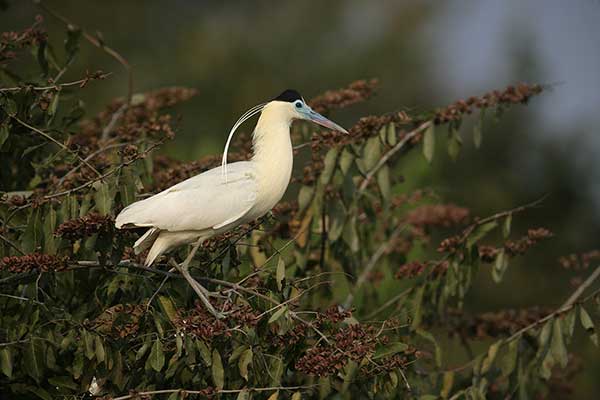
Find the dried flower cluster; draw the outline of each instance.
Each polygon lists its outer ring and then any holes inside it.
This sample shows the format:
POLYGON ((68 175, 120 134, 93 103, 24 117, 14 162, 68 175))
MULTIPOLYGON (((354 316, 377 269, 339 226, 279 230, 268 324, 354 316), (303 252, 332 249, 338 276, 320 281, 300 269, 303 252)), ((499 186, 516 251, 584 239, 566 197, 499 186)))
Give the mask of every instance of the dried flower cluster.
POLYGON ((527 250, 540 241, 549 238, 553 236, 552 232, 547 229, 543 228, 539 228, 535 229, 529 229, 527 235, 520 239, 516 241, 506 241, 504 247, 507 255, 512 256, 520 255, 524 254, 527 250))
POLYGON ((600 261, 600 250, 594 250, 579 254, 572 254, 565 256, 559 258, 559 263, 563 268, 568 269, 577 270, 588 269, 592 262, 596 262, 600 261))
POLYGON ((207 308, 198 302, 195 308, 187 310, 185 309, 177 309, 178 316, 174 322, 175 326, 184 333, 206 340, 210 340, 215 337, 224 335, 229 336, 232 334, 230 328, 236 326, 250 327, 255 326, 258 322, 258 313, 250 306, 246 304, 237 304, 230 302, 225 302, 222 304, 213 303, 213 305, 227 315, 227 319, 217 319, 205 309, 207 308))
POLYGON ((346 107, 366 100, 373 96, 378 85, 378 79, 372 79, 370 80, 360 80, 353 82, 346 88, 328 91, 310 100, 308 105, 315 111, 322 114, 326 114, 332 110, 346 107))
POLYGON ((139 330, 139 321, 147 309, 142 304, 118 304, 105 310, 96 318, 88 324, 89 328, 104 334, 109 335, 114 338, 124 338, 136 334, 139 330))
POLYGON ((482 109, 497 106, 506 106, 514 104, 526 103, 532 96, 542 93, 543 87, 536 84, 532 85, 524 83, 521 83, 515 86, 509 86, 503 91, 496 90, 487 93, 479 97, 470 97, 466 100, 460 100, 442 109, 437 109, 434 119, 435 124, 441 124, 462 119, 465 114, 472 114, 473 108, 482 109))
POLYGON ((82 217, 63 222, 55 231, 55 235, 66 239, 70 241, 75 241, 98 233, 103 234, 107 234, 113 231, 114 221, 110 216, 102 215, 98 213, 91 213, 82 217))
POLYGON ((342 328, 333 336, 331 344, 321 344, 309 349, 296 363, 295 368, 304 373, 317 376, 326 376, 334 374, 342 369, 350 359, 359 362, 366 356, 373 353, 377 344, 385 341, 384 337, 377 337, 373 327, 356 324, 342 328))
POLYGON ((16 273, 35 271, 42 271, 46 272, 51 271, 56 271, 54 272, 65 270, 68 266, 69 258, 61 256, 37 253, 20 256, 11 256, 3 257, 0 261, 0 270, 16 273))
POLYGON ((469 216, 469 210, 466 208, 457 206, 453 204, 436 204, 434 205, 424 205, 416 208, 407 213, 406 220, 410 225, 421 227, 441 227, 446 228, 467 223, 469 216))
POLYGON ((478 339, 496 338, 502 336, 508 336, 538 320, 549 314, 553 310, 537 307, 522 309, 515 310, 511 309, 494 312, 489 312, 473 316, 466 315, 463 311, 457 310, 449 310, 449 321, 454 330, 450 334, 460 334, 466 337, 478 339))
POLYGON ((36 22, 31 26, 20 32, 10 31, 0 33, 0 65, 5 64, 10 61, 16 59, 17 55, 17 51, 28 48, 32 46, 37 46, 47 41, 47 33, 38 26, 43 22, 43 18, 39 14, 36 18, 36 22))
POLYGON ((421 275, 424 273, 431 273, 435 277, 442 275, 448 268, 449 264, 447 261, 437 262, 425 262, 413 261, 404 264, 396 271, 395 276, 396 279, 410 279, 421 275))

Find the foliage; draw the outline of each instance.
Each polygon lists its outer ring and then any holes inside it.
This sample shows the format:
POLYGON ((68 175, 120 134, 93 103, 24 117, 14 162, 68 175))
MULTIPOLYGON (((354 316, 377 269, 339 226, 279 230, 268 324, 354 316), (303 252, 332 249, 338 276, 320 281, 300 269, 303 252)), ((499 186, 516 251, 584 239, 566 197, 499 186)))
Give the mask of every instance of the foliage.
MULTIPOLYGON (((191 88, 167 88, 114 100, 102 113, 90 118, 77 94, 110 75, 99 71, 62 84, 63 73, 72 67, 83 38, 98 47, 98 39, 69 24, 62 50, 50 43, 39 19, 30 29, 3 34, 0 43, 0 187, 2 191, 0 241, 0 388, 14 398, 94 395, 122 399, 155 395, 167 398, 356 398, 478 399, 543 396, 570 377, 576 363, 567 349, 579 324, 597 346, 598 338, 588 302, 598 297, 592 286, 600 271, 597 267, 566 302, 555 310, 535 308, 468 316, 462 309, 476 276, 486 272, 499 283, 511 261, 553 234, 544 228, 533 228, 515 239, 512 220, 540 201, 482 218, 473 217, 467 207, 441 203, 439 196, 424 188, 408 193, 398 172, 410 153, 420 151, 430 163, 437 155, 438 143, 445 138, 448 155, 458 158, 463 140, 462 121, 477 113, 473 141, 480 147, 487 116, 498 118, 513 105, 523 104, 543 90, 542 86, 521 84, 468 99, 420 116, 401 112, 360 118, 347 136, 332 132, 313 132, 309 126, 296 126, 292 132, 299 160, 306 159, 293 178, 295 199, 279 204, 270 216, 205 243, 193 267, 194 276, 220 295, 213 303, 228 316, 218 321, 201 306, 181 276, 167 271, 166 260, 154 268, 145 268, 130 247, 140 232, 115 230, 113 216, 148 191, 157 191, 218 164, 218 156, 186 164, 153 153, 176 133, 176 122, 169 109, 196 94, 191 88), (443 337, 449 335, 461 338, 468 359, 457 368, 447 364, 443 337), (18 76, 15 63, 30 64, 40 65, 33 78, 18 76), (471 352, 473 343, 486 349, 478 355, 471 352)), ((323 113, 364 101, 374 94, 376 81, 358 81, 339 91, 329 91, 311 101, 323 113)), ((567 256, 561 263, 586 270, 597 261, 597 251, 581 256, 567 256)), ((233 159, 248 158, 250 139, 242 136, 233 159)), ((183 259, 185 248, 172 257, 183 259)))

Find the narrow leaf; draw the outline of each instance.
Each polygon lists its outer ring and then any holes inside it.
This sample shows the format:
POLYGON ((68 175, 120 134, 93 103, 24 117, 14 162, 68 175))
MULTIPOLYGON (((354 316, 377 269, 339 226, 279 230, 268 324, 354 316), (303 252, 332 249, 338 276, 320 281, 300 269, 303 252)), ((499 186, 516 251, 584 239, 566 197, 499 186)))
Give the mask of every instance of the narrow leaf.
POLYGON ((586 310, 582 307, 580 309, 580 317, 581 323, 583 327, 588 333, 590 336, 590 338, 595 345, 598 346, 598 338, 596 330, 595 332, 595 327, 593 322, 590 316, 586 310))
POLYGON ((248 381, 248 367, 252 361, 253 355, 252 349, 246 349, 241 355, 238 362, 238 366, 240 373, 241 376, 247 381, 248 381))
POLYGON ((432 123, 427 129, 424 134, 423 141, 423 154, 426 160, 431 163, 433 159, 435 148, 435 129, 432 123))
POLYGON ((149 357, 150 364, 153 369, 157 372, 161 371, 165 363, 165 358, 161 342, 157 339, 154 343, 149 357))
POLYGON ((285 263, 282 257, 280 256, 278 260, 276 271, 276 281, 279 292, 280 291, 282 290, 285 277, 285 263))
POLYGON ((223 389, 224 385, 224 371, 221 357, 218 351, 215 349, 212 353, 212 363, 211 370, 212 374, 213 382, 217 390, 223 389))

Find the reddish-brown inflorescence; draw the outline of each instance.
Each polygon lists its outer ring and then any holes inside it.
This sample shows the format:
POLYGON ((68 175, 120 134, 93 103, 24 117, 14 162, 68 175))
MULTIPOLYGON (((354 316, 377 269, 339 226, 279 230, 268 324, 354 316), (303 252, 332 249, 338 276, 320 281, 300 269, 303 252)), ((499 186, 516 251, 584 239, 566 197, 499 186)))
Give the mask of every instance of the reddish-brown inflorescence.
POLYGON ((466 337, 480 339, 494 338, 511 335, 520 329, 535 322, 549 314, 553 310, 545 308, 533 307, 532 308, 515 310, 511 309, 485 313, 473 316, 469 316, 460 310, 449 310, 449 320, 454 329, 450 334, 458 333, 466 337))
POLYGON ((568 269, 578 270, 585 269, 589 268, 592 262, 596 261, 596 262, 600 261, 600 250, 593 250, 584 253, 576 254, 572 254, 565 256, 559 258, 559 263, 563 268, 568 269))
POLYGON ((496 90, 487 93, 479 97, 471 97, 466 100, 460 100, 442 109, 437 109, 434 119, 435 124, 441 124, 462 119, 463 115, 472 113, 474 108, 481 109, 498 106, 506 106, 514 104, 526 103, 531 97, 542 92, 542 86, 536 84, 532 85, 524 83, 521 83, 515 86, 508 86, 505 90, 501 91, 496 90))
POLYGON ((413 226, 426 227, 442 227, 446 228, 467 223, 469 216, 469 210, 466 208, 457 206, 453 204, 437 204, 433 205, 424 205, 416 208, 407 213, 406 217, 406 221, 413 226))
POLYGON ((42 43, 47 42, 47 33, 38 27, 43 21, 43 17, 39 15, 36 18, 36 22, 31 26, 20 32, 10 31, 0 33, 0 65, 8 63, 8 62, 17 58, 17 51, 25 49, 34 46, 38 46, 42 43))
POLYGON ((553 236, 552 232, 547 229, 543 228, 538 228, 536 229, 529 229, 527 235, 520 239, 516 241, 506 241, 504 245, 505 250, 507 255, 512 256, 520 255, 524 254, 527 250, 540 241, 549 238, 553 236))
POLYGON ((178 315, 174 323, 177 328, 187 334, 207 340, 223 335, 230 336, 231 332, 230 328, 234 326, 252 327, 258 323, 258 313, 250 306, 246 304, 237 304, 230 302, 225 302, 222 304, 213 304, 216 308, 227 314, 227 320, 218 319, 208 312, 202 304, 197 303, 195 308, 189 310, 185 309, 177 309, 178 315))
POLYGON ((308 105, 315 111, 322 114, 326 114, 332 110, 346 107, 366 100, 373 96, 378 85, 378 79, 372 79, 370 80, 360 80, 353 82, 346 88, 328 91, 310 100, 308 105))
POLYGON ((47 272, 50 271, 60 271, 64 270, 68 267, 69 259, 68 257, 38 253, 33 253, 21 256, 7 256, 0 259, 0 269, 14 273, 29 272, 34 270, 47 272))
POLYGON ((79 218, 66 221, 57 227, 54 235, 59 236, 71 241, 75 241, 87 237, 91 236, 97 233, 106 234, 113 231, 114 221, 110 216, 103 215, 94 212, 79 218))

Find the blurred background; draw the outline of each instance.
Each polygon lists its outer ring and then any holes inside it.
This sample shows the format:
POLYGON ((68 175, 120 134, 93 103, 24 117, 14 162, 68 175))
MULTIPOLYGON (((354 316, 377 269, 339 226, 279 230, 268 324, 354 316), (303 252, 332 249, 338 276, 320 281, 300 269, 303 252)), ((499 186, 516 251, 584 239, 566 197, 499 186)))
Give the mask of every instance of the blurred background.
MULTIPOLYGON (((288 87, 297 89, 308 99, 328 89, 340 88, 357 79, 379 78, 381 87, 376 98, 333 114, 333 119, 349 128, 361 116, 400 110, 422 111, 521 81, 553 85, 553 89, 533 99, 527 107, 516 107, 495 124, 490 119, 484 127, 483 145, 479 151, 473 148, 469 124, 463 125, 462 134, 465 144, 456 163, 447 156, 443 140, 438 140, 437 152, 431 167, 418 152, 403 160, 397 172, 405 175, 407 191, 417 187, 432 187, 443 199, 472 208, 477 215, 487 215, 549 195, 540 207, 514 219, 514 234, 524 234, 529 227, 543 226, 555 231, 555 238, 513 262, 503 282, 497 286, 484 271, 468 302, 473 312, 531 305, 559 306, 571 291, 572 272, 562 270, 556 260, 562 255, 600 248, 600 86, 600 0, 559 1, 425 1, 415 2, 318 1, 272 2, 166 0, 162 1, 107 0, 99 1, 49 0, 44 3, 90 32, 100 32, 106 43, 120 52, 133 65, 135 92, 173 85, 197 88, 200 95, 177 110, 182 117, 181 132, 164 151, 185 161, 220 152, 230 127, 247 108, 272 98, 288 87)), ((95 113, 116 95, 126 95, 127 74, 113 59, 82 41, 81 55, 64 79, 79 79, 87 69, 115 72, 106 82, 91 84, 83 93, 88 111, 95 113)), ((588 399, 600 391, 598 349, 581 336, 576 353, 585 358, 586 370, 577 377, 577 398, 588 399)), ((1 31, 26 28, 41 10, 30 1, 3 0, 9 7, 0 14, 1 31)), ((65 25, 45 14, 51 40, 61 48, 65 25)))

